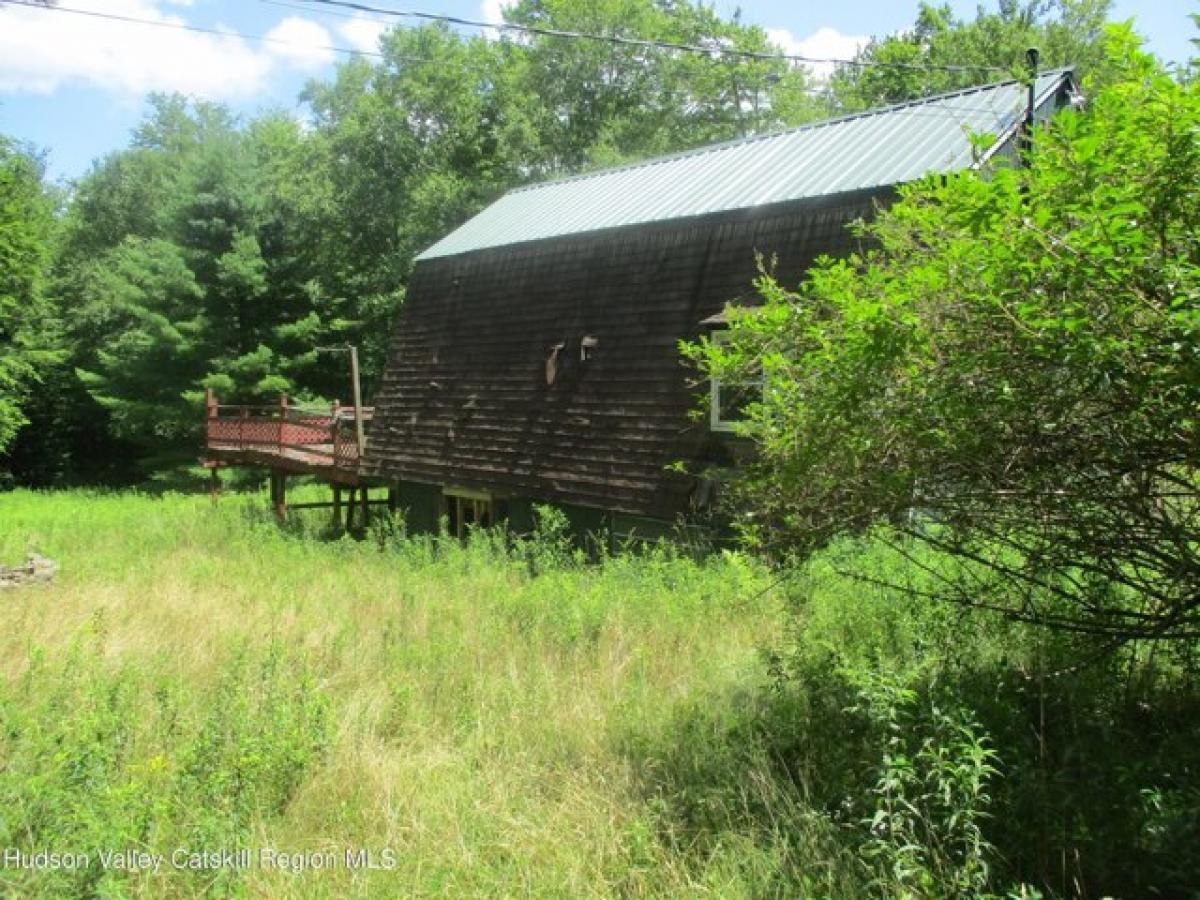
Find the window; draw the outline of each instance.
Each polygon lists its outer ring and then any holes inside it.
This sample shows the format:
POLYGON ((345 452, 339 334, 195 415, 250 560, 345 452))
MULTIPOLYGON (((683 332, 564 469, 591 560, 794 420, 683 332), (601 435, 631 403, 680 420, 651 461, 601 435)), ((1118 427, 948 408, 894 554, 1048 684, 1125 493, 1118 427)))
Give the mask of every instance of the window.
MULTIPOLYGON (((746 409, 750 404, 761 400, 763 385, 761 374, 757 377, 734 381, 712 378, 710 385, 710 426, 713 431, 730 432, 735 430, 736 424, 745 420, 746 409)), ((717 330, 710 335, 710 340, 715 344, 724 344, 729 342, 729 333, 725 330, 717 330)))
POLYGON ((447 518, 449 532, 460 538, 464 538, 472 527, 490 527, 495 521, 493 496, 487 492, 449 486, 443 489, 443 513, 447 518))

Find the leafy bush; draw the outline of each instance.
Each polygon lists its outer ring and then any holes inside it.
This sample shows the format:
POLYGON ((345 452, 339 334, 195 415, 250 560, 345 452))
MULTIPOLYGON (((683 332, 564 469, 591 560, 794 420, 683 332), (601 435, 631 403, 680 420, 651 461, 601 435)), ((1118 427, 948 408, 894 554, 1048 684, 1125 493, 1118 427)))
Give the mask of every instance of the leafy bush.
POLYGON ((1095 637, 1097 645, 1131 638, 1196 637, 1200 632, 1200 474, 1196 454, 1200 379, 1200 251, 1194 223, 1200 215, 1200 80, 1175 79, 1139 49, 1127 28, 1109 35, 1110 77, 1082 109, 1065 109, 1037 133, 1023 165, 998 164, 904 187, 898 202, 862 229, 868 253, 815 266, 796 292, 762 277, 762 307, 731 315, 731 342, 691 349, 713 375, 736 379, 745 366, 761 366, 766 390, 745 430, 759 443, 759 460, 740 483, 741 523, 771 549, 806 555, 842 536, 887 523, 945 552, 933 595, 1095 637))
POLYGON ((1051 896, 1187 896, 1200 870, 1195 772, 1200 771, 1200 685, 1191 655, 1145 644, 1130 644, 1114 655, 1097 656, 1081 638, 922 600, 923 580, 939 565, 936 551, 917 543, 895 551, 896 538, 839 541, 813 559, 789 583, 792 600, 788 643, 771 658, 777 693, 803 714, 800 723, 770 717, 762 726, 783 739, 775 753, 789 779, 802 786, 809 805, 826 811, 855 847, 874 861, 870 878, 883 893, 951 896, 992 891, 1042 891, 1051 896))
POLYGON ((865 672, 861 677, 861 706, 882 744, 882 756, 872 791, 875 807, 866 823, 870 832, 863 851, 878 869, 877 884, 884 892, 920 896, 981 896, 989 886, 990 861, 995 851, 982 834, 981 823, 990 800, 986 784, 996 773, 995 754, 971 713, 962 707, 943 708, 935 702, 925 707, 918 692, 887 676, 865 672))
POLYGON ((526 542, 526 557, 532 574, 560 567, 575 559, 575 549, 568 517, 561 509, 549 504, 537 504, 533 506, 534 522, 534 530, 526 542))

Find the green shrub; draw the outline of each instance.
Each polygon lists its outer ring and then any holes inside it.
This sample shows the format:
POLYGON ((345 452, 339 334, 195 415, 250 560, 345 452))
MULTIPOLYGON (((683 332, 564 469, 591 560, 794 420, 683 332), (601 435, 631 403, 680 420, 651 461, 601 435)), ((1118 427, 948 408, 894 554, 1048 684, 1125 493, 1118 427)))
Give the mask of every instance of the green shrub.
POLYGON ((871 724, 881 751, 875 782, 871 789, 874 809, 864 823, 869 829, 863 852, 877 869, 876 884, 887 895, 960 897, 983 895, 989 886, 993 848, 984 837, 981 826, 991 799, 987 784, 996 773, 995 754, 970 711, 960 707, 944 707, 894 678, 869 672, 859 675, 861 706, 871 724))
MULTIPOLYGON (((210 850, 246 846, 254 820, 279 813, 322 754, 328 739, 327 703, 302 663, 272 643, 261 657, 243 653, 230 660, 213 691, 199 691, 152 669, 106 661, 104 620, 100 616, 58 664, 50 665, 39 651, 31 653, 26 671, 17 684, 0 683, 0 809, 0 845, 31 854, 44 849, 90 856, 90 865, 72 870, 13 869, 7 882, 21 894, 43 896, 117 895, 129 873, 102 867, 99 853, 129 848, 210 850)), ((193 875, 220 885, 240 877, 235 869, 193 875)))

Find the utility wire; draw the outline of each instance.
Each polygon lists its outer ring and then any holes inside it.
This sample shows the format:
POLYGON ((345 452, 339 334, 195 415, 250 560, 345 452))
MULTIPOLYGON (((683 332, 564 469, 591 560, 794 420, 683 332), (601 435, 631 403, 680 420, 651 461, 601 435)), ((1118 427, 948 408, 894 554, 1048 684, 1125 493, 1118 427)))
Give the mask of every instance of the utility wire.
MULTIPOLYGON (((311 12, 318 15, 348 20, 368 21, 381 24, 387 24, 388 20, 359 11, 347 12, 319 7, 301 5, 310 0, 258 0, 264 4, 294 10, 311 12)), ((988 114, 1001 118, 1012 113, 1011 110, 997 108, 993 106, 977 106, 956 104, 949 110, 954 113, 975 113, 988 114)), ((825 86, 806 86, 792 89, 808 95, 828 101, 836 101, 837 92, 831 86, 825 86)), ((918 105, 927 97, 918 97, 899 105, 918 105)), ((918 117, 926 114, 922 111, 914 108, 906 115, 918 117)), ((930 113, 927 118, 944 120, 945 116, 941 113, 930 113)), ((409 30, 398 24, 388 24, 389 28, 409 30)), ((859 114, 868 110, 857 110, 846 115, 859 114)), ((963 92, 969 92, 971 88, 963 88, 963 92)), ((779 57, 771 56, 773 60, 779 57)))
POLYGON ((718 46, 706 47, 692 44, 583 32, 504 22, 494 23, 455 16, 418 11, 389 9, 350 0, 303 0, 303 2, 401 18, 413 18, 469 27, 493 29, 552 37, 586 40, 646 48, 653 48, 764 61, 786 61, 809 64, 842 65, 860 68, 884 68, 915 71, 972 72, 1011 72, 1008 68, 990 65, 925 64, 810 57, 794 54, 753 51, 718 46))
MULTIPOLYGON (((306 1, 287 2, 283 0, 259 0, 262 4, 352 21, 365 21, 382 24, 391 29, 412 31, 400 25, 375 15, 369 15, 358 11, 352 12, 344 12, 333 9, 317 8, 297 4, 306 1)), ((835 95, 832 88, 807 86, 798 89, 802 93, 831 100, 835 95)), ((429 62, 428 58, 406 57, 398 57, 403 61, 429 62)))
MULTIPOLYGON (((343 54, 368 56, 382 59, 384 55, 373 51, 352 49, 330 45, 304 44, 263 35, 256 35, 227 30, 216 29, 179 22, 155 20, 104 12, 67 7, 58 5, 50 6, 25 0, 0 0, 0 9, 4 6, 23 7, 45 11, 67 13, 95 18, 142 25, 188 31, 224 37, 233 37, 270 44, 310 49, 326 50, 343 54)), ((407 61, 426 61, 414 58, 407 61)))
MULTIPOLYGON (((287 2, 283 0, 259 0, 259 2, 267 5, 311 13, 316 15, 332 17, 354 21, 367 21, 384 25, 390 29, 412 31, 403 26, 374 15, 366 15, 360 12, 342 12, 337 10, 298 5, 306 1, 287 2)), ((829 100, 834 99, 835 93, 831 87, 806 86, 798 89, 801 93, 829 100)), ((410 62, 429 62, 429 58, 407 57, 391 57, 410 62)))
MULTIPOLYGON (((764 61, 780 60, 811 64, 843 65, 860 68, 876 67, 915 71, 982 72, 988 71, 1009 74, 1010 70, 1000 66, 979 65, 918 64, 808 57, 794 54, 770 53, 693 45, 612 35, 604 35, 506 23, 497 24, 452 16, 413 11, 389 10, 347 0, 300 0, 305 3, 341 7, 361 12, 398 17, 410 17, 480 28, 492 28, 546 36, 588 40, 624 45, 669 50, 764 61)), ((375 51, 348 48, 332 45, 303 44, 274 37, 204 27, 187 23, 155 20, 57 5, 51 6, 29 0, 0 0, 0 6, 22 7, 121 22, 207 34, 222 37, 233 37, 269 44, 325 50, 338 53, 384 59, 385 55, 375 51)), ((424 57, 391 57, 404 62, 430 62, 424 57)), ((307 8, 270 0, 262 1, 299 10, 307 8)), ((828 95, 828 89, 805 89, 806 93, 828 95)), ((326 14, 352 19, 356 16, 326 11, 326 14)), ((382 21, 372 16, 371 21, 382 21)))
MULTIPOLYGON (((320 15, 347 20, 359 20, 385 24, 389 21, 376 15, 364 14, 360 9, 352 12, 329 8, 313 8, 309 0, 258 0, 263 4, 300 11, 307 11, 320 15), (307 3, 311 5, 299 5, 307 3)), ((836 91, 828 86, 806 86, 798 89, 801 93, 833 102, 837 97, 836 91)), ((998 117, 1008 115, 1010 111, 987 107, 964 105, 955 105, 951 110, 956 113, 967 113, 971 112, 994 115, 998 117)), ((919 116, 923 114, 915 109, 907 114, 911 116, 919 116)), ((927 116, 931 118, 944 119, 942 114, 937 113, 927 116)), ((402 26, 395 24, 390 26, 399 30, 402 26)), ((913 104, 918 103, 922 98, 914 98, 913 104)), ((997 67, 997 71, 1009 71, 997 67)), ((772 60, 779 56, 770 56, 772 60)))
POLYGON ((387 25, 387 27, 395 27, 388 20, 377 15, 369 15, 359 12, 345 12, 332 9, 315 9, 310 6, 302 5, 305 0, 296 0, 296 2, 286 2, 286 0, 259 0, 259 2, 267 5, 347 20, 367 21, 387 25))
MULTIPOLYGON (((707 55, 720 54, 760 60, 783 60, 815 63, 896 67, 908 69, 929 69, 941 71, 1010 71, 995 66, 925 66, 916 64, 878 63, 849 60, 820 59, 784 54, 770 54, 639 39, 564 31, 528 26, 489 23, 428 13, 387 10, 344 0, 299 0, 304 3, 345 7, 359 12, 376 13, 398 17, 415 17, 474 27, 499 28, 551 36, 594 40, 653 48, 701 53, 707 55)), ((0 0, 0 6, 26 7, 45 11, 66 13, 107 20, 214 35, 220 37, 234 37, 268 44, 326 50, 339 53, 385 59, 385 55, 375 51, 352 49, 331 45, 302 44, 273 37, 204 27, 180 22, 163 21, 56 5, 51 6, 29 0, 0 0)), ((832 99, 834 94, 830 88, 805 87, 803 93, 832 99)), ((392 59, 405 62, 429 62, 429 58, 391 55, 392 59)), ((300 10, 309 9, 277 0, 260 0, 272 5, 300 10)), ((359 18, 353 14, 324 10, 323 14, 349 19, 359 18)), ((369 21, 384 21, 371 15, 369 21)))

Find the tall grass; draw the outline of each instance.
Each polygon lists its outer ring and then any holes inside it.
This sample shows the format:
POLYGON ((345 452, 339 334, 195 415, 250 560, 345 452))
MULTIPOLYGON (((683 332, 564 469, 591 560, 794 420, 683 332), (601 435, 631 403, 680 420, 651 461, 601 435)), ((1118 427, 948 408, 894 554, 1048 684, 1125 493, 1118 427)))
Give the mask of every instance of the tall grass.
POLYGON ((486 534, 463 545, 447 540, 319 541, 281 531, 261 514, 261 501, 101 493, 0 495, 0 558, 11 563, 33 548, 61 563, 55 583, 0 594, 7 626, 0 633, 0 845, 97 854, 101 848, 276 847, 291 851, 355 848, 395 851, 393 871, 335 869, 298 875, 264 869, 132 876, 91 865, 85 872, 4 870, 0 874, 11 891, 52 895, 191 895, 216 888, 273 896, 550 893, 571 895, 745 890, 745 862, 735 849, 701 860, 661 842, 660 814, 627 750, 639 735, 655 734, 680 706, 763 680, 758 648, 775 640, 779 618, 759 567, 731 553, 700 564, 660 552, 585 568, 564 561, 533 576, 527 557, 486 534))
POLYGON ((0 563, 35 550, 61 563, 54 583, 0 592, 0 848, 90 854, 91 865, 77 869, 0 868, 0 889, 17 896, 815 896, 1151 895, 1184 897, 1200 880, 1200 735, 1194 658, 1135 649, 1083 668, 1074 642, 917 600, 921 578, 878 541, 844 542, 786 577, 739 553, 719 552, 699 561, 662 548, 582 560, 548 517, 530 542, 478 531, 467 541, 405 535, 401 522, 379 526, 364 540, 327 536, 317 513, 276 527, 262 498, 86 493, 0 494, 0 563), (169 855, 174 849, 334 853, 335 865, 299 873, 268 865, 133 873, 101 866, 100 850, 142 849, 169 855), (345 866, 345 850, 372 852, 377 869, 345 866), (910 581, 917 592, 879 586, 910 581))

